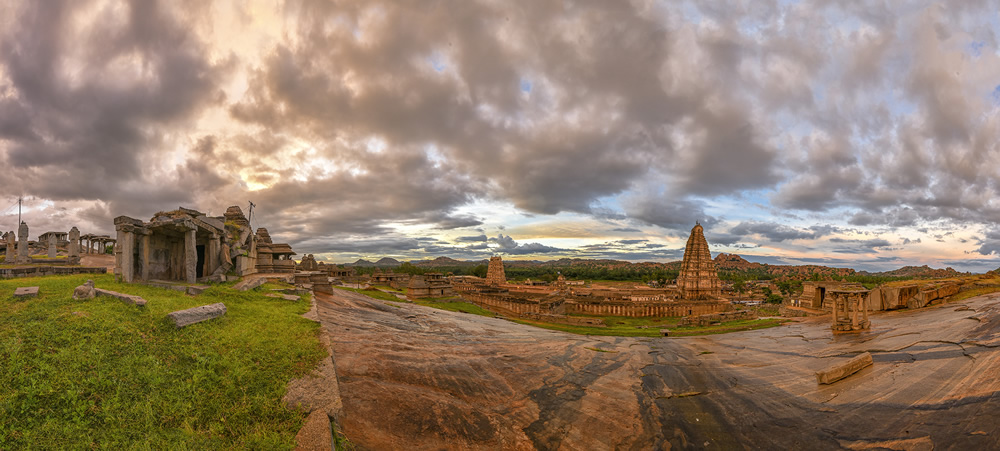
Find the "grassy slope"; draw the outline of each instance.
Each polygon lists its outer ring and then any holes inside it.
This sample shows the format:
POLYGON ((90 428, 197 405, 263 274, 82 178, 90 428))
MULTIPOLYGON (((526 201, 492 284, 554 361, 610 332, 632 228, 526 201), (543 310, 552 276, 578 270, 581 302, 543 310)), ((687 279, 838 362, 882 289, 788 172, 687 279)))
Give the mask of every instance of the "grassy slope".
POLYGON ((263 292, 235 292, 225 287, 213 287, 195 298, 172 290, 114 283, 111 275, 86 275, 0 281, 0 449, 23 448, 113 448, 174 449, 291 448, 303 414, 283 408, 281 401, 288 380, 311 370, 325 354, 317 339, 318 325, 298 316, 308 310, 308 302, 291 302, 263 296, 263 292), (221 318, 178 329, 168 322, 167 312, 223 301, 228 313, 221 318), (80 302, 71 299, 72 289, 92 277, 98 287, 142 296, 150 302, 143 309, 104 296, 80 302), (15 301, 11 294, 17 286, 40 286, 40 298, 15 301))

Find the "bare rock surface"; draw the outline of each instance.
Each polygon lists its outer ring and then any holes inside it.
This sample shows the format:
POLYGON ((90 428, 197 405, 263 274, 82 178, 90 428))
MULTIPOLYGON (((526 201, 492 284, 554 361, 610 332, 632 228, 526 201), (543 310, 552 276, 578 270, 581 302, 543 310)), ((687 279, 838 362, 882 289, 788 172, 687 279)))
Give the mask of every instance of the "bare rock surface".
POLYGON ((348 438, 362 449, 663 449, 675 448, 758 449, 861 449, 892 445, 957 449, 999 449, 1000 441, 1000 298, 991 295, 915 311, 888 312, 873 316, 871 330, 855 334, 831 334, 828 318, 809 318, 778 328, 713 336, 681 338, 588 337, 543 330, 498 319, 432 309, 415 305, 391 305, 350 292, 335 289, 333 295, 317 294, 319 317, 330 340, 343 409, 339 422, 348 438), (876 363, 832 385, 817 385, 815 372, 868 351, 876 363))

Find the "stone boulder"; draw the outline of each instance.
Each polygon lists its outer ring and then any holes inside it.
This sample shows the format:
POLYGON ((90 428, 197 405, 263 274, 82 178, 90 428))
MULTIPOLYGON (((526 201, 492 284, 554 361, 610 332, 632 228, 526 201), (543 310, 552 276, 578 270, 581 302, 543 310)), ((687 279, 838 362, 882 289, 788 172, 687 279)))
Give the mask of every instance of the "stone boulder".
POLYGON ((96 291, 93 280, 89 280, 84 284, 76 287, 73 294, 73 299, 76 300, 92 299, 92 298, 96 297, 96 291))

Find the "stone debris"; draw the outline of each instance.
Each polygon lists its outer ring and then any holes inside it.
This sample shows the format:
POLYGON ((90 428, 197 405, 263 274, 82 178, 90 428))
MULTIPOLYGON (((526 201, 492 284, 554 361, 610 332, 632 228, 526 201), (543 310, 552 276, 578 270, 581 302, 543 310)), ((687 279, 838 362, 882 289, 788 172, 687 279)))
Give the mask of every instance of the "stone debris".
POLYGON ((37 297, 39 293, 39 287, 35 286, 36 287, 22 287, 16 288, 14 292, 14 296, 21 299, 35 297, 37 297))
POLYGON ((222 303, 216 303, 214 304, 206 305, 169 313, 168 316, 175 324, 179 328, 200 322, 220 317, 226 313, 226 306, 222 303))
POLYGON ((300 300, 300 296, 287 294, 273 293, 271 293, 266 295, 267 297, 280 298, 286 300, 292 301, 296 301, 300 300))
POLYGON ((89 280, 84 284, 76 287, 73 294, 73 299, 76 300, 93 299, 96 295, 96 291, 93 280, 89 280))
POLYGON ((869 352, 865 352, 855 357, 844 363, 836 365, 815 373, 818 384, 832 384, 853 374, 866 367, 873 365, 873 358, 869 352))
POLYGON ((112 297, 137 306, 144 306, 147 304, 147 300, 139 296, 126 294, 104 289, 95 288, 95 292, 97 296, 105 296, 112 297))

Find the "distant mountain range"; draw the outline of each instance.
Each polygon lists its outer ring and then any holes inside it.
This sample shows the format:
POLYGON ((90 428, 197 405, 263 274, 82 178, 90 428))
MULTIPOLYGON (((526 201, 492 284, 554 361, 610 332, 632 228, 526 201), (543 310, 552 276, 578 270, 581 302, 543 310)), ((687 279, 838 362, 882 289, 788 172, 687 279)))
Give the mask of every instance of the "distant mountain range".
MULTIPOLYGON (((848 268, 840 268, 817 265, 773 265, 748 261, 737 254, 718 253, 714 260, 719 271, 729 271, 752 272, 797 278, 818 274, 822 277, 841 278, 854 274, 870 276, 921 278, 942 278, 958 276, 963 274, 951 268, 937 269, 926 266, 907 266, 891 271, 878 272, 858 271, 848 268)), ((591 259, 563 258, 558 260, 544 261, 508 260, 503 263, 508 267, 550 267, 554 268, 577 267, 618 269, 617 268, 639 269, 643 268, 671 270, 680 270, 681 261, 663 263, 657 262, 643 262, 635 263, 624 261, 603 259, 597 260, 591 259)), ((458 260, 447 257, 438 257, 432 260, 410 261, 412 265, 424 268, 442 268, 471 267, 488 264, 488 260, 458 260)), ((375 262, 360 259, 344 266, 369 267, 398 267, 403 263, 393 258, 385 257, 375 262)))

